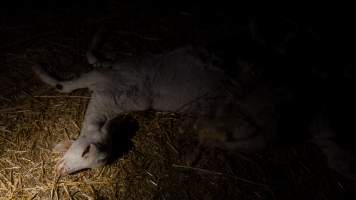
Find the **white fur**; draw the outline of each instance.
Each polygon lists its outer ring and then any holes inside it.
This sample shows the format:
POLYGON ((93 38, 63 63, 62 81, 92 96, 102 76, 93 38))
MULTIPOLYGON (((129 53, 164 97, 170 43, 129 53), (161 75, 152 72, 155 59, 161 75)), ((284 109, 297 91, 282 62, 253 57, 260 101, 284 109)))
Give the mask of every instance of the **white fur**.
MULTIPOLYGON (((82 88, 88 88, 92 93, 87 109, 79 138, 70 145, 58 145, 59 149, 68 149, 56 166, 56 170, 61 176, 87 168, 103 167, 111 153, 112 144, 111 137, 108 132, 108 124, 114 117, 127 112, 154 109, 160 111, 166 111, 192 114, 199 117, 199 122, 194 125, 201 133, 199 137, 201 144, 220 146, 230 149, 239 149, 252 150, 263 147, 273 134, 276 124, 276 114, 275 107, 277 103, 268 87, 260 87, 241 98, 240 92, 238 85, 227 77, 222 71, 215 67, 208 61, 203 61, 191 47, 174 50, 165 54, 153 56, 138 60, 113 64, 111 69, 97 69, 84 74, 77 79, 66 81, 60 81, 50 76, 40 66, 35 66, 34 70, 42 81, 54 87, 59 87, 61 92, 69 92, 82 88), (81 155, 89 149, 86 155, 81 155)), ((317 118, 312 125, 311 131, 316 143, 327 157, 329 166, 346 175, 349 169, 341 169, 348 166, 343 156, 350 157, 330 138, 335 135, 322 118, 317 118)), ((87 56, 89 64, 94 62, 93 55, 89 53, 87 56)))
MULTIPOLYGON (((261 115, 257 104, 252 110, 248 103, 251 99, 237 101, 238 92, 236 84, 232 81, 219 69, 213 66, 209 61, 204 62, 191 47, 175 50, 171 52, 125 63, 117 63, 109 70, 94 70, 83 75, 77 79, 66 81, 60 81, 50 77, 41 67, 34 67, 35 73, 46 83, 54 87, 60 85, 61 92, 69 92, 81 88, 88 88, 92 93, 85 116, 80 136, 70 147, 56 167, 57 172, 63 175, 87 168, 92 168, 104 165, 107 158, 110 154, 111 149, 110 136, 107 132, 107 124, 115 117, 123 113, 151 109, 192 114, 203 118, 221 118, 220 122, 224 123, 224 119, 231 121, 241 119, 238 112, 242 109, 250 110, 257 123, 267 128, 273 127, 273 123, 265 123, 266 119, 271 117, 261 115), (90 145, 89 156, 82 157, 83 151, 90 145), (103 144, 105 150, 98 150, 95 144, 103 144)), ((263 145, 264 139, 258 135, 242 142, 238 140, 226 142, 222 141, 223 145, 233 148, 252 148, 263 145)), ((240 131, 232 130, 234 139, 237 139, 244 135, 249 135, 238 125, 229 127, 240 131)))

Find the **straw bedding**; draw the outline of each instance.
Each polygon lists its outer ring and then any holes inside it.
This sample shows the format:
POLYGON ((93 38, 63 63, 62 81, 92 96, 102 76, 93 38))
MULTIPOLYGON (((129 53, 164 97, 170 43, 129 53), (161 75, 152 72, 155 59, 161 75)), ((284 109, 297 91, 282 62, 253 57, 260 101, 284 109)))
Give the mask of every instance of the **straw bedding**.
MULTIPOLYGON (((85 171, 59 179, 54 175, 54 165, 61 155, 52 152, 52 147, 60 141, 78 138, 89 95, 88 91, 82 90, 67 94, 60 94, 39 81, 31 71, 31 65, 39 60, 50 63, 54 72, 64 77, 90 69, 85 63, 84 55, 90 36, 90 24, 85 24, 78 27, 77 23, 82 24, 82 18, 75 20, 40 19, 34 26, 21 26, 14 22, 15 26, 10 29, 1 28, 0 32, 4 37, 0 51, 0 195, 0 199, 157 199, 311 199, 337 199, 347 189, 343 182, 326 167, 318 150, 307 144, 300 144, 284 149, 273 149, 255 154, 249 154, 230 152, 212 148, 197 148, 196 133, 188 130, 182 133, 177 125, 185 117, 172 113, 140 112, 121 116, 138 122, 138 130, 130 139, 132 143, 119 159, 104 168, 85 171)), ((137 55, 146 50, 156 52, 185 43, 188 39, 181 36, 167 23, 165 29, 171 30, 164 34, 151 31, 159 26, 151 21, 138 23, 133 20, 130 27, 126 26, 120 20, 108 18, 109 24, 116 20, 121 31, 117 32, 116 38, 121 45, 115 55, 123 58, 137 55), (168 41, 164 38, 175 38, 168 41), (144 35, 142 29, 147 30, 144 35)), ((172 21, 181 26, 187 24, 168 17, 161 20, 163 24, 172 21)))

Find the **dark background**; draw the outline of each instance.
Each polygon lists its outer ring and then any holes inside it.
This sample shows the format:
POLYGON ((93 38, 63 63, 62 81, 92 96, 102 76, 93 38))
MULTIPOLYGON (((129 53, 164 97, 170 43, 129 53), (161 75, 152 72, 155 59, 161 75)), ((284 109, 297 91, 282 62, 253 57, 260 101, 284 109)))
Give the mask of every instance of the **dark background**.
MULTIPOLYGON (((237 72, 234 66, 238 57, 260 65, 263 69, 265 77, 271 80, 278 87, 287 87, 294 95, 294 99, 285 106, 286 113, 294 113, 288 117, 287 129, 292 121, 305 122, 298 125, 305 129, 312 115, 321 110, 327 113, 333 120, 335 124, 345 135, 345 141, 351 142, 354 119, 355 107, 354 87, 355 61, 355 23, 354 16, 351 11, 352 6, 346 5, 342 6, 331 4, 288 4, 270 5, 259 3, 228 3, 224 1, 214 1, 210 2, 198 1, 136 1, 82 0, 78 1, 62 0, 38 1, 2 1, 0 8, 0 24, 4 29, 24 25, 36 29, 40 32, 47 28, 64 26, 69 21, 73 22, 72 26, 100 18, 119 16, 118 20, 127 20, 128 27, 132 26, 140 27, 142 32, 150 32, 145 24, 152 22, 159 24, 162 17, 170 19, 164 22, 176 35, 170 35, 162 42, 162 46, 171 48, 186 44, 195 44, 205 46, 223 59, 223 66, 233 77, 237 72), (252 19, 257 27, 257 36, 253 36, 249 33, 241 30, 247 27, 252 19), (290 31, 295 34, 289 42, 284 41, 290 31), (175 17, 187 15, 183 22, 179 22, 175 17), (137 23, 131 24, 131 19, 137 23)), ((5 31, 0 39, 0 48, 6 51, 7 46, 12 44, 12 35, 7 35, 5 31)), ((100 22, 94 25, 100 27, 100 22)), ((138 51, 148 50, 144 48, 138 51)))
POLYGON ((38 37, 42 37, 39 33, 53 30, 59 34, 70 34, 72 28, 76 31, 82 29, 83 37, 90 37, 94 31, 102 26, 110 27, 113 23, 100 24, 100 19, 112 18, 124 24, 126 29, 137 29, 141 33, 156 33, 163 38, 158 48, 155 43, 147 45, 141 45, 139 40, 134 50, 139 54, 146 51, 158 52, 187 44, 202 45, 223 59, 221 65, 231 76, 237 76, 239 72, 234 66, 239 59, 246 60, 257 65, 262 74, 260 79, 265 79, 273 83, 276 88, 287 88, 294 96, 281 107, 284 123, 279 132, 289 132, 281 136, 282 144, 296 143, 311 136, 300 134, 301 130, 305 130, 316 113, 322 111, 331 119, 333 128, 338 130, 339 141, 354 148, 355 120, 355 48, 355 16, 351 10, 353 6, 326 5, 326 3, 312 5, 310 4, 268 5, 257 3, 250 5, 243 3, 234 4, 221 1, 206 2, 202 1, 187 2, 183 1, 129 1, 91 0, 85 1, 55 0, 41 1, 1 1, 0 6, 0 51, 4 56, 13 49, 25 48, 29 45, 25 37, 32 34, 38 37), (252 35, 247 29, 251 20, 255 23, 257 35, 252 35), (11 27, 28 27, 11 35, 11 27), (168 33, 159 29, 161 23, 168 29, 168 33), (290 39, 286 40, 288 33, 292 35, 290 39))

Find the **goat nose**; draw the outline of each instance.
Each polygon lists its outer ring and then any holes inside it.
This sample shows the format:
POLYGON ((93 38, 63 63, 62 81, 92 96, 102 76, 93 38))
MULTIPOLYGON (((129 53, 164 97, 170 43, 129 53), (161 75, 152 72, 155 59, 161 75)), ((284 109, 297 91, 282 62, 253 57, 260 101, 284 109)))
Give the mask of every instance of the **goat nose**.
POLYGON ((55 171, 58 175, 62 177, 63 176, 65 176, 69 173, 68 172, 67 168, 63 159, 62 159, 56 164, 55 169, 55 171))

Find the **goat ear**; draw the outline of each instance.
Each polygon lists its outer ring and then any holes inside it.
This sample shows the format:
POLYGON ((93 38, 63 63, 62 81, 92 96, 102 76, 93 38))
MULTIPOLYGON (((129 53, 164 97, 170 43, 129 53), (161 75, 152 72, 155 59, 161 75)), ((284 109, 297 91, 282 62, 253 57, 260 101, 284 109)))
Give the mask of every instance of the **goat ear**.
POLYGON ((67 151, 71 146, 74 141, 75 140, 67 140, 63 141, 55 145, 54 149, 53 147, 53 152, 56 153, 63 153, 67 151))

